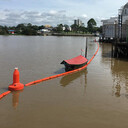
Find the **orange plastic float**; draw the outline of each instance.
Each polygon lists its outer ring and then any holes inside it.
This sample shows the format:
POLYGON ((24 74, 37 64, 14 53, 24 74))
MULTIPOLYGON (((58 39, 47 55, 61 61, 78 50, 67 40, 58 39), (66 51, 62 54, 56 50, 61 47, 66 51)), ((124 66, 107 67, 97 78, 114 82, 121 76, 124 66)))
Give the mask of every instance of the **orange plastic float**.
MULTIPOLYGON (((74 73, 82 70, 86 68, 94 58, 96 55, 99 49, 99 44, 95 41, 97 40, 94 41, 97 43, 98 47, 96 52, 95 53, 85 66, 82 67, 74 70, 59 74, 48 77, 38 80, 30 82, 24 85, 26 86, 34 85, 34 84, 49 80, 59 77, 74 73)), ((10 90, 1 94, 0 95, 0 99, 8 94, 12 91, 15 91, 24 89, 24 86, 21 82, 20 84, 20 74, 18 70, 18 68, 15 68, 13 75, 13 84, 9 85, 8 89, 10 90)))
POLYGON ((20 74, 18 70, 18 68, 15 68, 13 75, 13 84, 11 85, 9 85, 8 89, 12 91, 22 90, 24 88, 24 84, 20 83, 20 74))
POLYGON ((11 94, 11 91, 7 91, 1 94, 0 95, 0 99, 9 94, 10 92, 11 94))

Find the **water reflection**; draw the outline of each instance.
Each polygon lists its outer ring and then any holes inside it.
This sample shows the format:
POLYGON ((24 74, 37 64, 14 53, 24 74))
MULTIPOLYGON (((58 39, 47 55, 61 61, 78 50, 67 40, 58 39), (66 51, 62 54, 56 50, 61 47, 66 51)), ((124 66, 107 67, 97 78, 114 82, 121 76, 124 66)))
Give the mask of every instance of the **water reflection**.
POLYGON ((128 64, 128 60, 111 58, 111 49, 112 45, 110 44, 100 44, 100 46, 102 50, 101 52, 102 56, 102 63, 105 64, 106 67, 105 68, 108 66, 108 70, 110 67, 112 76, 113 83, 112 90, 112 96, 121 97, 119 96, 125 95, 126 98, 128 98, 128 70, 127 66, 128 64))
POLYGON ((121 96, 120 92, 121 94, 121 87, 120 82, 116 82, 118 81, 113 80, 112 92, 112 96, 116 95, 114 96, 119 97, 121 96))
POLYGON ((111 56, 112 53, 111 52, 112 47, 111 49, 112 45, 108 43, 109 44, 106 44, 100 43, 100 46, 99 46, 102 51, 101 50, 102 55, 103 59, 102 57, 102 62, 106 62, 103 60, 106 58, 111 58, 112 54, 111 56))
POLYGON ((19 102, 19 98, 20 94, 23 90, 19 90, 21 91, 12 91, 12 105, 15 110, 18 106, 19 102))
MULTIPOLYGON (((86 78, 87 74, 87 69, 85 70, 71 74, 65 76, 61 78, 60 82, 61 86, 65 87, 75 80, 76 79, 80 77, 83 78, 80 76, 84 75, 85 81, 85 87, 87 84, 87 76, 86 78)), ((83 83, 83 79, 81 79, 81 85, 83 83)))
POLYGON ((65 68, 61 68, 59 69, 53 73, 57 74, 60 74, 65 72, 65 68))
POLYGON ((113 78, 113 85, 115 88, 114 93, 115 91, 115 95, 116 97, 120 97, 122 93, 122 96, 124 93, 127 98, 128 92, 128 71, 127 66, 128 62, 127 61, 112 59, 111 64, 111 70, 113 78))

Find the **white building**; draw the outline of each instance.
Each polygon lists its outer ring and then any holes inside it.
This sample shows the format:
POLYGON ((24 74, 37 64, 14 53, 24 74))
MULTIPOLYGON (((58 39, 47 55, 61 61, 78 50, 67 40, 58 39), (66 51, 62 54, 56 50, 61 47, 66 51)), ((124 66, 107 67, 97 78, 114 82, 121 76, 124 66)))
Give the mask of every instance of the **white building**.
POLYGON ((74 20, 74 24, 78 25, 79 26, 84 26, 84 22, 83 24, 82 21, 78 19, 76 20, 74 20))
POLYGON ((119 14, 120 18, 122 21, 121 30, 121 34, 119 35, 123 38, 121 39, 126 39, 128 36, 128 4, 127 2, 124 6, 123 5, 119 11, 119 14))
POLYGON ((121 6, 120 12, 122 16, 122 23, 125 24, 126 24, 126 23, 128 19, 128 3, 126 4, 122 7, 121 6))
POLYGON ((103 24, 103 33, 102 33, 104 38, 115 38, 119 37, 121 39, 125 40, 128 36, 128 3, 127 3, 119 9, 118 17, 111 17, 111 18, 106 20, 102 20, 103 24))
POLYGON ((39 29, 37 33, 40 34, 41 34, 45 35, 46 33, 46 35, 50 33, 51 31, 47 29, 41 29, 40 31, 39 29))
POLYGON ((112 17, 109 19, 104 20, 100 21, 103 22, 103 26, 102 30, 103 32, 102 33, 104 38, 115 38, 115 35, 117 38, 117 27, 118 29, 117 21, 118 17, 112 17))

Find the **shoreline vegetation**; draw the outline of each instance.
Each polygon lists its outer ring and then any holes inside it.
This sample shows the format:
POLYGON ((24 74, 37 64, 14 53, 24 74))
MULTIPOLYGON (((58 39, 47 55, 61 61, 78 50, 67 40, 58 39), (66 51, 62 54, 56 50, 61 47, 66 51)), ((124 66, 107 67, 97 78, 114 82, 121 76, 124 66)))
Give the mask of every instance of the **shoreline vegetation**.
POLYGON ((35 35, 31 35, 17 34, 0 34, 0 36, 80 36, 83 37, 81 36, 86 37, 88 36, 89 37, 99 36, 95 34, 87 34, 83 33, 85 34, 74 33, 70 34, 72 33, 48 33, 46 34, 41 34, 35 35))
POLYGON ((86 27, 83 25, 72 24, 71 26, 64 24, 65 25, 61 24, 60 24, 55 27, 53 27, 49 25, 44 25, 36 26, 38 25, 33 25, 30 23, 25 23, 19 24, 16 26, 1 26, 0 24, 0 35, 36 35, 49 36, 53 35, 54 36, 96 36, 101 33, 102 33, 102 28, 101 26, 99 27, 96 26, 97 24, 93 18, 91 18, 87 23, 87 27, 86 27))
POLYGON ((98 36, 95 34, 89 34, 85 33, 87 34, 83 33, 84 34, 76 33, 53 33, 52 36, 98 36))

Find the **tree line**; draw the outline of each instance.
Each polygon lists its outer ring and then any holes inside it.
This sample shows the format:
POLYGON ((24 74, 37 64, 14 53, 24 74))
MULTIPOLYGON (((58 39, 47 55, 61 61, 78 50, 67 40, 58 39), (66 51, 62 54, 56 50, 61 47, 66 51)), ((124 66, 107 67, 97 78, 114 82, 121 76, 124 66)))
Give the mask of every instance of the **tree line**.
MULTIPOLYGON (((50 27, 50 32, 53 33, 60 33, 64 32, 67 33, 71 32, 76 33, 92 33, 90 34, 98 32, 101 33, 102 31, 102 27, 97 27, 97 25, 96 21, 92 18, 87 22, 87 27, 83 26, 80 26, 76 24, 73 24, 70 26, 66 24, 65 25, 61 24, 60 24, 55 27, 50 27)), ((19 24, 16 26, 6 27, 8 26, 0 26, 0 35, 6 35, 10 34, 9 31, 10 30, 14 30, 15 34, 20 35, 38 35, 40 34, 39 31, 46 28, 44 25, 39 26, 35 25, 33 25, 30 23, 26 24, 19 24)))
POLYGON ((82 26, 80 26, 76 24, 72 24, 71 26, 60 24, 55 28, 54 29, 55 32, 59 32, 59 33, 63 32, 67 32, 68 34, 68 32, 81 33, 91 33, 89 34, 96 33, 97 32, 102 33, 102 27, 97 27, 97 25, 96 21, 92 18, 87 22, 87 27, 80 25, 82 26), (71 32, 69 28, 71 27, 71 32), (64 26, 65 29, 63 29, 64 26))
POLYGON ((37 31, 41 29, 42 29, 46 28, 42 25, 41 26, 33 25, 30 23, 26 24, 19 24, 16 26, 9 27, 11 26, 7 27, 8 26, 0 26, 0 35, 8 35, 9 34, 9 30, 14 30, 15 33, 21 35, 36 35, 39 33, 37 31))

